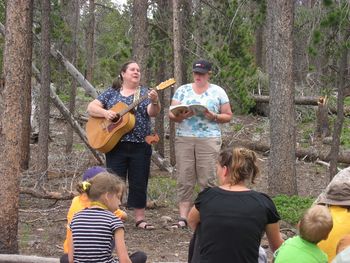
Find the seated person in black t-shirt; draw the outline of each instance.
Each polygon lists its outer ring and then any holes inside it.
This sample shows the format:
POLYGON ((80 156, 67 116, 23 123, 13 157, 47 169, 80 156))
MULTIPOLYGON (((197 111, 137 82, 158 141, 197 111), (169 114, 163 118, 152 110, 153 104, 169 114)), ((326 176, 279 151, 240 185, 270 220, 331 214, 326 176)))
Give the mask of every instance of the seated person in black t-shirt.
POLYGON ((250 180, 253 184, 259 170, 256 164, 257 159, 254 152, 243 148, 234 148, 236 149, 224 150, 220 153, 217 165, 217 174, 219 186, 203 190, 198 196, 189 214, 188 221, 189 226, 194 230, 199 227, 200 238, 199 239, 199 262, 218 262, 222 263, 229 262, 258 262, 260 241, 263 233, 266 232, 270 247, 274 252, 283 242, 279 230, 279 222, 280 218, 273 202, 267 195, 247 188, 245 181, 250 180))

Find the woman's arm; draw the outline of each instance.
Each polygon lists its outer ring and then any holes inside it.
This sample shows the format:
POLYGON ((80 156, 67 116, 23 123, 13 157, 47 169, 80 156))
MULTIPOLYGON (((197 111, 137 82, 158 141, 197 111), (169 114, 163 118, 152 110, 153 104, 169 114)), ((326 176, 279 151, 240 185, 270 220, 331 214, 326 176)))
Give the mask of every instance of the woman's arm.
POLYGON ((150 117, 155 117, 160 112, 161 108, 157 91, 153 90, 151 90, 148 94, 148 98, 149 98, 151 102, 147 107, 147 112, 150 117))
POLYGON ((232 112, 231 108, 230 103, 226 103, 222 105, 221 105, 220 109, 220 113, 216 115, 216 122, 221 123, 226 123, 231 121, 233 113, 232 112))
POLYGON ((284 241, 281 236, 279 224, 278 222, 276 223, 266 225, 265 229, 267 238, 272 252, 275 252, 281 245, 284 241))
POLYGON ((123 228, 119 228, 115 231, 114 236, 114 237, 116 248, 116 252, 120 263, 131 263, 131 261, 128 255, 127 248, 125 243, 124 234, 124 230, 123 228))
POLYGON ((102 103, 98 100, 96 99, 94 100, 88 104, 87 111, 90 116, 95 117, 100 117, 105 118, 109 120, 113 120, 116 116, 116 113, 113 111, 104 109, 102 103))
POLYGON ((200 214, 199 212, 195 206, 193 206, 190 211, 188 215, 187 222, 190 228, 191 228, 194 232, 200 221, 200 214))
POLYGON ((74 250, 73 242, 71 234, 72 235, 70 228, 69 231, 67 228, 67 234, 68 234, 71 236, 67 239, 68 243, 68 259, 69 263, 73 263, 74 262, 73 258, 74 250))

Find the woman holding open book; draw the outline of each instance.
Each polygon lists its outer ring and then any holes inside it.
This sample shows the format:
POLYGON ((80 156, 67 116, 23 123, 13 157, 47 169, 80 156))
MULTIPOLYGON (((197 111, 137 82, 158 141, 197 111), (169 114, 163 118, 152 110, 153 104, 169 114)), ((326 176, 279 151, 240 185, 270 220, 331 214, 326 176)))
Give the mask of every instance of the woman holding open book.
POLYGON ((194 61, 192 70, 194 82, 180 86, 176 91, 172 99, 171 106, 169 112, 169 118, 178 123, 177 127, 175 144, 176 150, 177 176, 177 189, 179 205, 179 220, 171 227, 176 228, 183 228, 187 227, 187 217, 192 204, 194 188, 197 182, 202 190, 207 187, 213 187, 216 183, 216 176, 215 163, 221 147, 221 130, 219 124, 229 122, 232 117, 232 112, 228 97, 224 89, 216 85, 209 82, 212 64, 205 60, 194 61))
POLYGON ((135 104, 141 97, 147 97, 133 109, 133 114, 125 118, 130 120, 135 118, 132 129, 123 136, 114 148, 106 153, 106 164, 114 173, 128 181, 128 197, 127 206, 134 209, 136 226, 146 230, 154 229, 154 226, 145 221, 145 211, 147 196, 147 187, 150 170, 150 166, 152 150, 150 145, 145 142, 145 137, 150 134, 151 128, 151 124, 150 117, 155 117, 160 111, 160 105, 157 92, 140 85, 140 79, 141 77, 139 65, 133 61, 129 61, 123 65, 116 81, 105 91, 89 104, 87 110, 90 116, 104 118, 113 122, 118 117, 118 113, 110 109, 118 104, 128 106, 135 104))

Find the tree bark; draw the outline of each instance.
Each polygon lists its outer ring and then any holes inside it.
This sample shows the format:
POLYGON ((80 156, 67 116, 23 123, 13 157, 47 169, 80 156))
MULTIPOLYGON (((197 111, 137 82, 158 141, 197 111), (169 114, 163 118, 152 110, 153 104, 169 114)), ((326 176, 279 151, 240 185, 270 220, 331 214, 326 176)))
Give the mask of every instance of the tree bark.
MULTIPOLYGON (((161 105, 162 105, 161 110, 157 118, 155 118, 155 130, 159 135, 160 141, 155 145, 155 149, 159 154, 160 156, 165 157, 165 128, 164 123, 165 115, 165 111, 169 106, 169 101, 165 99, 165 92, 160 92, 158 93, 161 105)), ((158 14, 156 18, 160 20, 161 24, 166 28, 171 28, 171 22, 168 18, 168 14, 170 7, 169 0, 157 0, 158 8, 158 14)), ((156 75, 157 75, 157 83, 163 82, 166 77, 166 68, 167 70, 166 56, 161 56, 158 68, 156 75)), ((158 30, 159 38, 162 39, 166 39, 167 35, 164 31, 158 30)), ((167 50, 166 45, 161 45, 160 49, 159 54, 166 54, 167 50)))
POLYGON ((37 157, 37 163, 38 171, 45 176, 40 176, 40 178, 47 179, 48 159, 49 133, 49 123, 50 105, 50 101, 47 99, 50 95, 50 82, 51 78, 50 69, 50 47, 51 43, 50 36, 50 0, 42 0, 42 10, 41 15, 42 19, 41 28, 41 60, 40 101, 40 112, 38 148, 37 157))
POLYGON ((30 114, 22 112, 30 107, 30 103, 24 106, 23 103, 28 103, 27 99, 30 98, 31 76, 32 38, 32 23, 33 1, 29 0, 17 0, 15 1, 7 1, 6 16, 6 32, 3 69, 5 81, 5 86, 2 93, 4 106, 4 111, 2 115, 0 140, 4 142, 3 148, 0 152, 0 165, 2 176, 2 182, 0 185, 0 224, 2 227, 2 232, 0 236, 0 253, 8 253, 12 254, 18 252, 18 218, 19 192, 21 169, 21 163, 23 160, 22 152, 25 141, 23 138, 24 122, 30 122, 30 114))
POLYGON ((88 26, 86 30, 86 47, 87 55, 86 53, 87 59, 86 78, 91 84, 93 80, 94 65, 95 47, 95 0, 89 0, 89 19, 88 26))
MULTIPOLYGON (((334 127, 332 145, 330 153, 330 170, 329 168, 330 176, 330 180, 336 175, 337 171, 337 166, 339 155, 340 140, 344 119, 344 100, 345 98, 344 93, 345 81, 347 70, 348 49, 343 46, 343 50, 339 65, 339 74, 338 87, 337 92, 338 90, 337 107, 337 118, 335 122, 334 127)), ((348 33, 346 38, 345 36, 346 41, 349 35, 348 33)))
POLYGON ((268 29, 269 31, 268 40, 268 55, 269 59, 268 64, 269 73, 270 101, 270 125, 271 147, 269 162, 268 191, 270 195, 283 194, 292 195, 297 194, 297 189, 295 163, 295 111, 294 107, 293 64, 293 1, 287 0, 267 0, 268 29))
MULTIPOLYGON (((78 32, 79 10, 79 0, 70 0, 67 4, 67 16, 65 17, 67 25, 70 27, 70 37, 72 40, 68 48, 68 58, 74 66, 77 61, 77 40, 78 32)), ((76 106, 75 104, 76 100, 77 86, 77 81, 73 78, 72 78, 70 90, 69 95, 69 105, 68 107, 70 112, 74 115, 76 106)), ((71 153, 73 146, 73 131, 72 127, 68 124, 66 132, 66 153, 71 153)))
POLYGON ((149 53, 148 46, 149 39, 148 38, 148 24, 147 15, 148 5, 148 1, 142 0, 133 0, 132 15, 132 30, 133 28, 132 37, 132 58, 140 65, 141 71, 142 83, 148 83, 149 81, 148 75, 149 75, 147 64, 148 60, 149 53))
MULTIPOLYGON (((182 74, 182 50, 181 46, 182 40, 182 26, 180 18, 180 5, 178 0, 172 0, 173 20, 173 39, 174 61, 174 77, 176 80, 175 89, 179 87, 183 83, 182 74)), ((175 150, 175 122, 170 121, 170 161, 171 165, 176 165, 175 150)), ((174 86, 171 89, 171 99, 174 94, 174 86)))

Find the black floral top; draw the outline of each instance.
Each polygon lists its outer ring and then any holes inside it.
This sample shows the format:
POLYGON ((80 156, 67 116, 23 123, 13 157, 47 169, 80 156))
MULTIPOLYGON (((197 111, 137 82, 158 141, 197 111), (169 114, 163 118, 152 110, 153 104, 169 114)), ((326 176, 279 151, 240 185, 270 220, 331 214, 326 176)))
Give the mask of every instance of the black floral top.
MULTIPOLYGON (((145 142, 145 137, 150 134, 151 126, 150 118, 147 112, 147 107, 149 103, 150 105, 150 100, 147 98, 140 103, 137 107, 133 109, 136 119, 135 127, 128 133, 123 136, 120 141, 125 142, 130 142, 141 143, 145 142)), ((134 95, 129 96, 125 97, 121 95, 119 90, 116 90, 111 87, 109 88, 97 97, 97 98, 102 104, 104 108, 108 110, 113 106, 119 102, 122 102, 128 105, 132 104, 134 100, 134 95)), ((145 87, 141 87, 140 94, 140 98, 148 93, 148 89, 145 87)))

